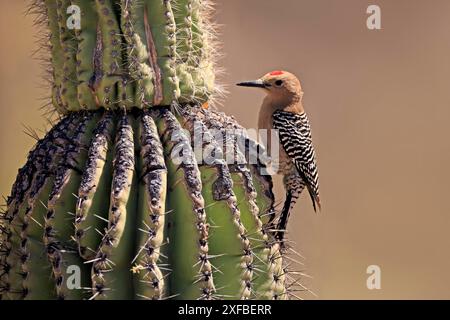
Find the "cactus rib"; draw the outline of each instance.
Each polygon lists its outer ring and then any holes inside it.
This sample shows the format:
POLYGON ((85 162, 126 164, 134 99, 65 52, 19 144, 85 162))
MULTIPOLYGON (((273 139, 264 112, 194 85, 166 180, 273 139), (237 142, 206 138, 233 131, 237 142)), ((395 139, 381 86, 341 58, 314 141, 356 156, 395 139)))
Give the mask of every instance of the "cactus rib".
POLYGON ((121 26, 123 31, 126 44, 125 45, 128 57, 128 61, 131 79, 135 84, 135 105, 140 108, 146 107, 159 104, 162 98, 160 74, 160 70, 151 69, 156 63, 156 55, 153 43, 149 43, 152 39, 150 34, 147 35, 148 30, 146 30, 143 24, 145 12, 144 5, 135 0, 121 0, 122 18, 121 26), (152 49, 152 56, 149 54, 152 49), (154 85, 153 81, 157 82, 154 85), (153 99, 153 93, 155 98, 153 99))
POLYGON ((88 260, 92 259, 96 252, 96 245, 100 241, 100 236, 96 230, 103 230, 106 226, 105 222, 109 206, 109 188, 112 179, 110 175, 112 158, 112 138, 115 127, 114 119, 112 113, 105 113, 95 129, 93 139, 88 153, 87 162, 82 178, 79 190, 75 216, 75 239, 77 240, 79 252, 81 256, 88 260))
POLYGON ((51 55, 51 67, 53 80, 52 87, 52 103, 56 109, 60 113, 65 113, 67 110, 62 101, 61 94, 61 88, 63 77, 63 70, 64 66, 63 51, 61 46, 59 25, 58 20, 57 3, 53 0, 45 0, 45 5, 47 9, 45 22, 47 20, 49 31, 49 39, 51 55))
POLYGON ((138 223, 142 225, 139 236, 138 247, 138 252, 134 260, 137 261, 134 267, 133 271, 138 273, 137 293, 136 294, 138 298, 149 299, 160 299, 163 295, 165 287, 163 274, 159 266, 160 250, 163 243, 164 234, 163 233, 165 221, 165 205, 167 185, 167 169, 165 163, 163 152, 163 148, 160 141, 156 125, 150 114, 147 112, 142 115, 140 125, 140 133, 141 149, 139 161, 141 169, 141 182, 139 188, 139 211, 138 223))
POLYGON ((193 44, 192 17, 193 8, 192 5, 192 0, 185 0, 183 1, 178 1, 173 9, 175 22, 177 27, 176 37, 177 41, 176 47, 177 75, 179 79, 180 91, 180 103, 191 101, 194 98, 195 88, 194 80, 191 73, 196 70, 192 67, 193 44))
POLYGON ((269 280, 268 272, 268 253, 271 246, 268 239, 267 231, 268 225, 264 225, 259 216, 260 209, 257 205, 257 193, 253 183, 252 176, 248 167, 244 165, 246 160, 238 145, 237 138, 233 132, 225 132, 221 123, 206 113, 199 111, 194 108, 189 111, 201 116, 207 127, 211 130, 215 130, 219 140, 224 147, 226 159, 237 159, 233 163, 229 165, 231 175, 241 215, 244 226, 248 231, 250 242, 253 248, 254 260, 252 264, 248 264, 246 267, 254 273, 252 293, 252 297, 257 298, 268 298, 259 295, 259 292, 267 292, 267 284, 269 280))
MULTIPOLYGON (((234 293, 230 282, 230 278, 227 279, 229 288, 222 288, 223 293, 218 292, 218 294, 230 295, 244 299, 248 299, 251 296, 253 271, 252 269, 253 261, 253 251, 248 237, 248 233, 241 221, 241 212, 237 203, 237 199, 233 189, 233 182, 231 174, 223 156, 223 151, 207 127, 193 113, 185 112, 184 115, 187 120, 187 127, 194 139, 200 139, 200 141, 191 141, 195 146, 201 143, 200 150, 205 159, 201 158, 203 162, 200 167, 204 184, 212 183, 212 200, 222 202, 224 206, 228 209, 229 219, 226 216, 213 218, 215 214, 211 212, 216 208, 210 210, 211 221, 213 221, 219 229, 219 222, 221 227, 226 229, 228 223, 230 228, 234 229, 241 246, 241 252, 234 252, 236 261, 229 257, 228 265, 223 264, 222 268, 234 268, 237 273, 235 280, 238 291, 234 293), (217 178, 212 181, 206 181, 211 178, 215 175, 217 178), (240 265, 240 269, 235 267, 240 265)), ((211 254, 214 254, 214 250, 219 250, 214 245, 214 233, 212 233, 211 240, 211 254)), ((216 281, 219 285, 222 279, 218 273, 216 281)), ((216 228, 213 232, 220 233, 216 228)), ((224 259, 217 259, 224 261, 224 259)))
POLYGON ((78 298, 82 297, 80 290, 67 290, 65 287, 65 267, 68 265, 82 265, 73 241, 74 225, 66 222, 74 215, 74 211, 76 200, 76 193, 80 180, 79 167, 83 167, 86 157, 86 153, 82 149, 84 145, 89 145, 91 138, 91 131, 97 120, 96 113, 88 113, 82 117, 81 123, 77 126, 73 134, 73 139, 70 144, 66 145, 64 152, 55 170, 55 176, 53 185, 48 198, 47 207, 47 212, 44 217, 43 243, 44 243, 49 261, 51 265, 56 288, 56 292, 58 299, 72 298, 78 298))
POLYGON ((176 74, 175 62, 176 54, 176 27, 174 17, 170 0, 164 0, 156 2, 149 0, 144 0, 144 22, 147 38, 147 46, 150 50, 151 64, 155 73, 155 104, 170 105, 179 98, 179 81, 176 74), (160 74, 165 76, 160 79, 160 74), (160 89, 162 93, 157 93, 160 89), (159 88, 161 82, 162 88, 159 88))
POLYGON ((169 264, 170 270, 174 275, 169 283, 171 293, 182 299, 191 299, 199 296, 203 299, 209 299, 215 291, 211 265, 208 255, 208 226, 205 211, 205 201, 202 194, 202 183, 199 170, 188 139, 174 115, 164 109, 160 114, 158 120, 160 129, 163 133, 162 140, 166 150, 166 161, 168 168, 168 174, 171 181, 168 185, 169 190, 168 197, 168 209, 172 211, 168 217, 167 231, 172 247, 169 253, 164 250, 169 257, 169 264), (172 156, 181 155, 185 161, 176 164, 172 156), (177 224, 176 220, 185 221, 177 224), (179 202, 171 199, 179 199, 179 202))
POLYGON ((92 269, 92 284, 94 296, 103 298, 107 290, 114 297, 119 297, 126 296, 132 291, 131 284, 126 285, 126 281, 131 281, 131 274, 128 280, 126 274, 129 274, 129 263, 126 258, 130 255, 130 250, 133 240, 133 235, 125 231, 134 223, 136 212, 136 200, 132 194, 131 190, 135 183, 136 177, 135 168, 134 134, 133 136, 132 117, 122 113, 119 120, 116 141, 111 192, 110 204, 107 229, 106 229, 93 262, 92 269), (116 266, 120 271, 113 281, 112 275, 116 266), (118 287, 123 286, 120 291, 118 287))
MULTIPOLYGON (((259 270, 260 276, 257 277, 255 293, 262 292, 265 294, 259 294, 258 298, 286 298, 285 290, 284 286, 279 284, 284 283, 284 279, 279 279, 284 273, 281 263, 279 265, 281 255, 280 248, 276 242, 267 238, 266 233, 271 231, 272 227, 271 222, 269 218, 273 216, 273 206, 274 198, 271 189, 271 180, 260 174, 259 170, 264 166, 259 162, 259 166, 251 166, 254 179, 252 184, 249 179, 244 178, 249 175, 244 172, 248 169, 239 169, 238 165, 234 164, 230 167, 233 169, 241 170, 242 177, 235 176, 235 179, 239 179, 248 189, 246 193, 248 202, 253 219, 245 219, 247 227, 251 230, 253 230, 251 238, 256 249, 261 255, 255 255, 257 261, 254 267, 259 263, 263 265, 263 270, 259 270), (256 211, 251 200, 252 196, 252 189, 260 193, 259 198, 265 200, 263 205, 257 204, 260 210, 256 211), (259 219, 254 220, 257 212, 259 212, 259 219), (252 225, 247 225, 253 221, 252 225), (251 187, 254 182, 254 188, 251 187), (270 291, 266 291, 269 287, 270 291)), ((232 135, 236 133, 243 134, 242 127, 237 124, 234 120, 220 113, 213 111, 206 111, 200 108, 195 111, 190 111, 201 114, 207 126, 221 131, 225 128, 237 130, 231 131, 233 151, 242 159, 240 155, 240 149, 236 144, 237 137, 232 135)), ((244 147, 248 147, 250 143, 254 144, 257 142, 252 141, 244 134, 243 138, 246 142, 244 147)), ((224 146, 229 146, 226 135, 223 142, 224 146)), ((245 156, 249 157, 249 151, 245 150, 245 156)))
POLYGON ((121 32, 116 14, 113 0, 95 0, 96 6, 98 13, 98 22, 99 36, 101 43, 101 78, 97 81, 98 87, 95 88, 99 105, 103 105, 108 109, 112 107, 119 102, 119 84, 122 79, 122 63, 121 32))
POLYGON ((80 106, 77 97, 77 86, 76 61, 77 43, 74 30, 69 29, 66 24, 66 15, 67 10, 71 4, 70 0, 56 0, 57 13, 61 48, 64 60, 62 72, 63 71, 61 83, 61 92, 60 90, 62 106, 69 111, 73 111, 80 110, 80 106))
POLYGON ((246 134, 246 130, 238 124, 236 120, 226 114, 209 109, 207 113, 204 109, 200 109, 200 112, 206 114, 207 121, 212 121, 216 122, 218 126, 222 126, 224 130, 230 130, 240 142, 244 141, 244 145, 239 144, 238 147, 244 155, 252 173, 254 186, 258 195, 258 205, 260 208, 260 217, 264 223, 268 223, 272 221, 275 215, 274 208, 274 204, 275 198, 272 190, 273 186, 272 180, 270 176, 262 173, 262 170, 266 169, 266 161, 263 147, 261 145, 246 134), (262 154, 253 155, 258 150, 263 153, 262 154), (253 163, 255 159, 257 163, 253 163))
POLYGON ((93 57, 95 57, 95 51, 97 43, 97 22, 98 18, 97 11, 95 10, 95 4, 93 0, 72 0, 71 3, 79 7, 81 12, 80 30, 75 30, 77 43, 78 41, 76 56, 76 74, 78 83, 77 86, 77 95, 79 104, 82 109, 88 109, 92 110, 96 108, 96 102, 94 92, 95 70, 95 66, 93 57))
MULTIPOLYGON (((20 169, 16 181, 13 185, 11 195, 7 201, 7 210, 4 214, 4 219, 7 223, 1 233, 1 246, 2 250, 1 259, 2 272, 0 275, 0 281, 1 287, 6 287, 10 296, 19 293, 23 298, 30 292, 21 284, 15 287, 11 278, 14 277, 21 283, 26 275, 23 271, 17 268, 20 256, 26 257, 28 251, 26 244, 23 240, 26 236, 27 229, 29 225, 27 220, 30 216, 30 210, 26 211, 26 217, 20 216, 25 212, 23 207, 25 206, 24 201, 27 197, 28 193, 32 192, 33 197, 36 190, 37 184, 33 184, 33 179, 41 178, 45 173, 37 169, 43 165, 45 155, 54 148, 58 148, 56 143, 52 148, 51 144, 62 140, 68 141, 66 134, 79 120, 73 116, 68 116, 52 128, 45 139, 38 141, 35 147, 30 153, 24 167, 20 169), (19 225, 20 232, 16 232, 13 228, 15 225, 19 225), (22 241, 19 240, 18 234, 22 237, 22 241), (12 246, 15 240, 16 246, 12 246), (16 277, 22 273, 22 277, 16 277), (20 249, 18 249, 19 245, 20 241, 20 249)), ((21 267, 25 268, 24 265, 28 259, 22 259, 21 267)))

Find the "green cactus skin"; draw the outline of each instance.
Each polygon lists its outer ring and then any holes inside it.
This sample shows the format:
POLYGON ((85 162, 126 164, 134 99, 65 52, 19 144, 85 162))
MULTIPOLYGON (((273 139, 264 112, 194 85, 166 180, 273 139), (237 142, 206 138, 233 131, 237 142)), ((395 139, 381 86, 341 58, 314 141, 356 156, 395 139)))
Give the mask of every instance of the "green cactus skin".
POLYGON ((56 0, 57 14, 59 30, 60 42, 64 60, 62 81, 61 88, 61 98, 64 108, 70 111, 75 111, 80 110, 80 105, 77 96, 77 88, 76 61, 77 42, 74 30, 69 29, 66 25, 66 13, 67 9, 71 4, 71 0, 56 0))
MULTIPOLYGON (((64 55, 61 47, 57 8, 56 2, 52 0, 45 0, 45 9, 45 14, 41 14, 48 20, 49 38, 49 45, 51 53, 52 75, 53 80, 52 91, 52 104, 59 113, 65 113, 67 110, 62 103, 61 92, 61 88, 63 76, 64 62, 64 55)), ((39 8, 35 11, 41 12, 39 8)))
MULTIPOLYGON (((180 102, 183 103, 186 97, 190 97, 194 96, 195 89, 194 80, 191 71, 193 71, 190 58, 193 53, 193 43, 192 20, 192 0, 179 2, 174 8, 174 16, 177 27, 176 62, 176 70, 180 85, 180 102)), ((187 100, 189 103, 189 98, 187 100)))
POLYGON ((234 119, 202 105, 212 100, 214 92, 214 41, 208 17, 209 2, 201 0, 34 0, 35 12, 43 14, 39 19, 48 23, 53 82, 52 104, 61 117, 51 130, 31 149, 26 163, 19 171, 4 212, 0 212, 0 299, 282 299, 294 296, 295 274, 283 263, 286 250, 273 237, 274 201, 271 176, 261 174, 266 165, 263 157, 256 157, 257 163, 250 162, 250 151, 260 148, 234 119), (81 10, 81 30, 71 30, 66 26, 67 8, 77 4, 81 10), (75 288, 68 267, 79 270, 79 287, 75 288))
POLYGON ((136 1, 128 1, 126 0, 121 3, 122 9, 122 21, 121 25, 126 43, 126 50, 128 61, 131 83, 134 83, 135 89, 135 96, 131 100, 137 102, 137 106, 144 107, 149 107, 154 104, 155 100, 161 99, 161 92, 158 92, 158 97, 154 100, 154 93, 155 87, 153 83, 154 73, 150 59, 150 48, 148 47, 146 31, 144 23, 135 23, 138 21, 144 21, 145 10, 143 4, 136 4, 136 1))
MULTIPOLYGON (((3 268, 7 271, 1 275, 2 298, 15 299, 162 299, 166 298, 193 299, 233 298, 238 299, 270 299, 287 297, 279 244, 271 237, 269 216, 273 203, 273 196, 268 186, 252 176, 247 165, 227 165, 219 155, 222 151, 210 130, 226 128, 224 115, 190 105, 177 117, 166 108, 130 112, 118 111, 81 111, 65 116, 32 150, 14 185, 3 220, 8 222, 2 235, 3 268), (213 151, 215 161, 211 164, 198 163, 189 132, 199 125, 204 135, 203 148, 213 151), (67 288, 67 268, 70 264, 81 267, 83 290, 67 288), (187 162, 177 163, 173 155, 182 152, 187 162), (260 212, 259 200, 270 204, 264 212, 260 212), (258 196, 256 189, 262 190, 263 195, 258 196)), ((236 149, 238 145, 231 143, 230 148, 236 149)))
POLYGON ((53 80, 52 101, 59 114, 71 111, 105 109, 127 109, 165 106, 195 102, 201 104, 208 101, 217 91, 214 82, 215 53, 213 49, 213 31, 208 17, 209 5, 207 1, 192 0, 34 0, 36 6, 40 6, 44 16, 39 19, 48 22, 53 80), (81 13, 80 30, 70 29, 65 25, 69 16, 66 9, 72 5, 79 6, 81 13))
POLYGON ((98 17, 96 9, 94 11, 95 5, 94 0, 72 0, 71 3, 79 7, 81 12, 80 29, 75 31, 76 39, 75 48, 77 45, 76 60, 76 76, 74 79, 78 80, 77 93, 78 101, 81 109, 95 109, 96 103, 96 98, 92 91, 93 84, 96 74, 95 65, 93 57, 95 56, 97 43, 97 25, 98 17))

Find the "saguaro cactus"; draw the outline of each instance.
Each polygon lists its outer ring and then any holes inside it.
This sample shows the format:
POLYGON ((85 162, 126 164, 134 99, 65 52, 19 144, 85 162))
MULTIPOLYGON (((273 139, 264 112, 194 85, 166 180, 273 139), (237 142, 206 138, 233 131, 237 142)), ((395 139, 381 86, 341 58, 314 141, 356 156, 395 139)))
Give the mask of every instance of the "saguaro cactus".
POLYGON ((243 129, 231 118, 222 113, 201 107, 214 95, 214 54, 208 18, 209 3, 198 0, 35 0, 32 9, 40 15, 38 20, 48 24, 52 83, 52 104, 61 118, 30 152, 26 164, 20 169, 1 219, 1 260, 0 297, 4 299, 211 299, 215 298, 254 299, 283 299, 288 297, 282 251, 271 232, 274 210, 271 178, 260 173, 265 164, 258 161, 252 165, 243 161, 226 162, 226 155, 231 153, 235 159, 245 160, 255 142, 235 129, 243 129), (80 10, 80 30, 73 30, 67 21, 70 14, 80 10), (204 150, 209 150, 210 161, 203 161, 204 150), (242 139, 244 148, 238 145, 242 139))

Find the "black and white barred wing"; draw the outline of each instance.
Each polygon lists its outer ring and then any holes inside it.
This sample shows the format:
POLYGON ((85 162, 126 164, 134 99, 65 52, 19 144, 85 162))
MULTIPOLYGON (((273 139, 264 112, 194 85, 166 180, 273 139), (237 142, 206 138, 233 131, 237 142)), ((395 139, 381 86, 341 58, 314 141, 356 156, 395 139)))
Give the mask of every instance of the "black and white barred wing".
POLYGON ((315 153, 311 135, 311 131, 308 119, 305 113, 298 114, 282 111, 276 111, 273 115, 273 127, 278 130, 280 142, 287 154, 293 161, 300 175, 304 181, 307 187, 315 209, 317 204, 320 210, 319 187, 318 172, 315 153))

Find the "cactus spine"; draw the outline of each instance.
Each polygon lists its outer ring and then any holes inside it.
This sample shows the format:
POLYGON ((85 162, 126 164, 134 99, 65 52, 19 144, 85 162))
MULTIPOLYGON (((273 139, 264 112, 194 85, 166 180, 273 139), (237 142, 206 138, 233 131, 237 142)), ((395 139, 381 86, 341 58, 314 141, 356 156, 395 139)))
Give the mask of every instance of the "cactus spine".
POLYGON ((257 144, 241 133, 242 128, 231 118, 219 112, 202 108, 201 104, 210 101, 215 94, 213 37, 208 22, 209 2, 198 0, 35 0, 33 9, 48 23, 52 81, 52 104, 61 117, 56 124, 33 148, 25 165, 20 169, 7 202, 6 210, 1 214, 0 297, 4 299, 282 299, 288 298, 287 271, 282 262, 282 250, 273 237, 274 201, 271 178, 260 173, 264 163, 247 164, 251 146, 257 144), (80 30, 71 30, 66 23, 69 6, 78 6, 81 13, 80 30), (76 270, 79 277, 72 279, 70 270, 76 270), (211 161, 203 161, 205 152, 211 161), (228 162, 230 154, 236 161, 228 162), (238 143, 242 138, 245 148, 238 143))

